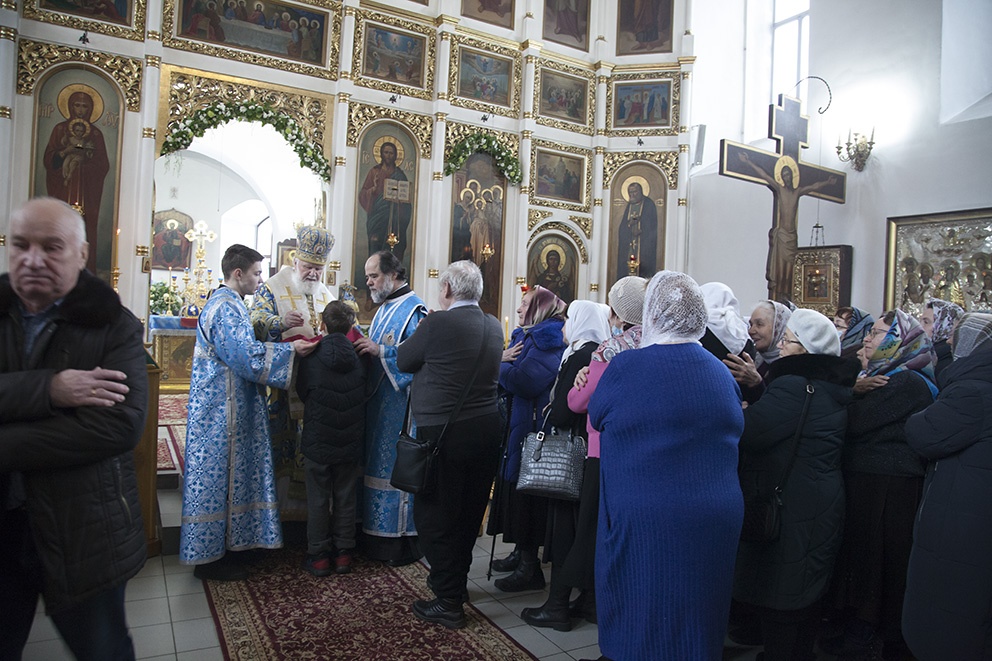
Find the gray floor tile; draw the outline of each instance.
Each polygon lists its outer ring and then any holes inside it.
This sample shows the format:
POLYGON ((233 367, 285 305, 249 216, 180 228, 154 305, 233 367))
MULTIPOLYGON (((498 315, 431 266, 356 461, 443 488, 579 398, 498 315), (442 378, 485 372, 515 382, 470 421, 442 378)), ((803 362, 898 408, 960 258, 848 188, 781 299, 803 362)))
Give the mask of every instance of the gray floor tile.
POLYGON ((125 607, 128 626, 132 628, 160 624, 171 623, 171 617, 168 599, 164 597, 150 599, 130 601, 126 602, 125 607))
POLYGON ((202 590, 196 593, 173 596, 168 597, 169 608, 173 622, 206 618, 211 616, 208 599, 202 590))
POLYGON ((169 623, 140 627, 131 627, 130 632, 133 640, 137 659, 142 659, 176 653, 173 635, 173 625, 169 623))
POLYGON ((526 625, 510 628, 505 630, 508 635, 518 642, 534 655, 540 657, 561 653, 563 650, 556 645, 534 628, 526 625))
POLYGON ((216 630, 213 619, 209 617, 193 620, 174 622, 172 626, 176 643, 176 651, 181 652, 209 648, 218 647, 220 643, 216 630))
POLYGON ((125 601, 131 601, 158 598, 167 596, 165 579, 164 576, 152 576, 144 578, 133 578, 127 584, 125 596, 125 601))

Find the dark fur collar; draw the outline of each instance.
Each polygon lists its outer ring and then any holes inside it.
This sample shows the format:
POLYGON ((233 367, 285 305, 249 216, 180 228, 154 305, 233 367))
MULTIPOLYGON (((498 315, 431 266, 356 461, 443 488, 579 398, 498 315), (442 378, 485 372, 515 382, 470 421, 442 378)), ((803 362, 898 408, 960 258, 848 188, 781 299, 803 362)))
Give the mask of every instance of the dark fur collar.
POLYGON ((526 332, 534 341, 537 347, 544 351, 551 351, 564 348, 565 344, 562 333, 563 321, 556 317, 552 317, 533 326, 526 332))
MULTIPOLYGON (((118 316, 122 308, 119 296, 111 287, 85 270, 80 273, 80 277, 76 287, 65 296, 59 310, 59 317, 75 325, 92 328, 102 327, 114 321, 118 316)), ((0 278, 0 315, 7 315, 17 305, 17 298, 11 286, 9 274, 3 274, 0 278)))
POLYGON ((816 354, 801 354, 803 355, 781 357, 771 364, 768 376, 770 381, 778 377, 788 375, 797 375, 813 380, 820 380, 848 387, 853 386, 860 371, 860 363, 855 359, 816 354))

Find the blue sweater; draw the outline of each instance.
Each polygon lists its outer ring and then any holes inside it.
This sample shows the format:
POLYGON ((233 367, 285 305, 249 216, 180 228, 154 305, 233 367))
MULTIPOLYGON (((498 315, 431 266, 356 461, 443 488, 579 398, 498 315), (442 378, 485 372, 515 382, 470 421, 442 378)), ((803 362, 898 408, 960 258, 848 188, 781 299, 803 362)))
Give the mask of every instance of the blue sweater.
POLYGON ((588 406, 591 424, 601 431, 601 483, 596 555, 596 584, 600 650, 611 659, 720 659, 728 618, 734 565, 744 506, 737 473, 738 442, 744 426, 739 389, 726 366, 696 343, 652 346, 620 353, 609 363, 588 406))

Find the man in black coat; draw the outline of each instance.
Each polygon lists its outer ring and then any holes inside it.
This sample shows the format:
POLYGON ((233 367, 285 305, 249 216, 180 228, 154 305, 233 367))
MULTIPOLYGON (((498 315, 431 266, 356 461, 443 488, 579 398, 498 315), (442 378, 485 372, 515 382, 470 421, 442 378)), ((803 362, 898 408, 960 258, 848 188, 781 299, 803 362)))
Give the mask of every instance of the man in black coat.
POLYGON ((501 421, 497 406, 497 385, 504 341, 498 319, 483 312, 477 304, 483 293, 483 277, 478 267, 468 260, 450 264, 440 276, 440 311, 433 312, 421 321, 413 335, 397 347, 397 364, 401 371, 413 373, 410 404, 412 416, 416 420, 418 441, 440 441, 436 486, 432 492, 414 496, 414 516, 423 552, 431 567, 429 582, 437 599, 415 601, 412 606, 415 617, 455 629, 467 625, 463 609, 472 553, 499 460, 501 421), (462 392, 465 399, 454 420, 449 421, 462 392))
POLYGON ((148 393, 141 325, 109 286, 84 270, 88 254, 83 220, 69 205, 49 197, 29 201, 10 217, 9 273, 0 277, 0 596, 0 659, 19 658, 33 621, 39 593, 43 594, 47 612, 74 655, 80 659, 135 659, 125 619, 124 600, 126 582, 142 568, 146 553, 133 454, 144 427, 148 393))

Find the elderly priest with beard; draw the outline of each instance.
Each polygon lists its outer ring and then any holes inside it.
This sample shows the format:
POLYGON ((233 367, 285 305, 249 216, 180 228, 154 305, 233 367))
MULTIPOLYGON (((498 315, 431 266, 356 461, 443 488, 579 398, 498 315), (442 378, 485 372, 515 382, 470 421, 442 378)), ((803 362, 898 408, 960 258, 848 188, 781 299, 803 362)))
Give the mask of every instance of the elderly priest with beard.
MULTIPOLYGON (((265 342, 317 338, 322 310, 334 298, 323 281, 329 254, 335 240, 327 230, 312 226, 304 226, 298 229, 297 244, 292 268, 287 266, 260 286, 256 292, 251 307, 251 318, 257 340, 265 342)), ((277 492, 282 520, 306 520, 306 498, 302 455, 300 451, 300 426, 303 416, 303 405, 292 387, 289 391, 272 388, 269 405, 274 467, 277 480, 277 492)))

